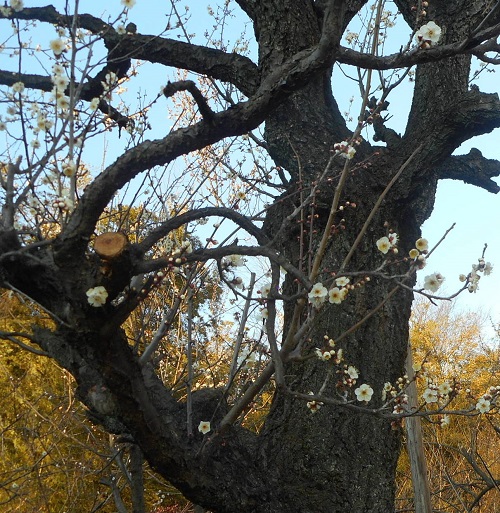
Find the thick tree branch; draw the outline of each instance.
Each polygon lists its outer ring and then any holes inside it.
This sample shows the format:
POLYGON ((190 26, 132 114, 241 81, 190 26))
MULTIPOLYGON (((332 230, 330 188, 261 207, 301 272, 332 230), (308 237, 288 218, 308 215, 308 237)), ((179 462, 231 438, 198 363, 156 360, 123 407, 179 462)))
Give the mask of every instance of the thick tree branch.
MULTIPOLYGON (((259 81, 258 67, 249 58, 233 53, 228 53, 215 49, 156 36, 133 34, 119 35, 112 26, 93 16, 81 13, 78 17, 78 26, 101 36, 110 54, 109 60, 138 59, 173 67, 184 69, 209 76, 222 81, 232 83, 248 97, 256 91, 259 81)), ((13 14, 12 18, 23 20, 36 20, 66 27, 71 26, 74 17, 61 14, 52 5, 43 7, 27 8, 13 14)), ((0 14, 0 19, 6 17, 0 14)))
POLYGON ((378 56, 360 52, 344 47, 340 47, 337 60, 339 63, 351 65, 367 69, 385 70, 409 67, 420 64, 439 61, 457 55, 471 53, 483 53, 480 44, 500 35, 500 24, 496 25, 480 32, 472 39, 465 39, 461 41, 449 44, 435 46, 426 50, 416 49, 402 53, 400 52, 386 56, 378 56))
POLYGON ((141 35, 137 34, 120 36, 114 32, 104 36, 105 43, 108 49, 131 58, 143 60, 168 66, 187 70, 209 76, 214 79, 233 84, 247 96, 252 95, 257 89, 259 82, 259 75, 257 66, 249 59, 236 53, 228 53, 215 49, 156 36, 141 35))
MULTIPOLYGON (((39 75, 20 73, 16 73, 8 71, 0 70, 0 84, 10 86, 19 81, 23 82, 26 88, 47 92, 52 92, 54 85, 51 78, 39 75)), ((98 109, 104 114, 114 121, 121 127, 126 127, 132 120, 123 114, 103 99, 99 100, 98 109)), ((94 97, 99 97, 103 90, 100 78, 100 73, 98 76, 90 80, 81 88, 81 93, 79 99, 90 102, 94 97)), ((80 84, 76 83, 74 88, 79 89, 80 84)), ((68 94, 69 88, 66 92, 68 94)))
POLYGON ((183 225, 202 218, 214 216, 223 217, 229 219, 253 236, 262 245, 268 244, 268 238, 264 234, 262 230, 258 228, 245 216, 233 209, 221 207, 207 207, 186 212, 169 219, 153 230, 146 236, 142 242, 136 245, 139 254, 143 255, 159 240, 172 231, 177 229, 183 225))
POLYGON ((437 167, 434 170, 440 179, 448 179, 461 180, 465 182, 482 188, 493 193, 498 193, 500 190, 500 186, 491 178, 500 176, 500 163, 498 160, 485 158, 478 149, 474 148, 466 155, 454 155, 449 157, 437 167))
POLYGON ((197 105, 200 113, 205 120, 209 121, 213 118, 214 114, 203 95, 194 82, 190 80, 185 80, 183 81, 179 81, 172 83, 169 82, 163 90, 164 95, 168 98, 172 96, 177 92, 182 91, 187 91, 191 94, 197 105))

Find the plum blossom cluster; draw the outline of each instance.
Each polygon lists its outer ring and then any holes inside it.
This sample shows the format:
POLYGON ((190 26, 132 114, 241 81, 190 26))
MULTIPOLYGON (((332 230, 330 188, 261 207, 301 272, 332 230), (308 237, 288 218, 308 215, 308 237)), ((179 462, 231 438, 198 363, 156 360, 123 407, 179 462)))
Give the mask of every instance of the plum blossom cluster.
POLYGON ((331 289, 327 289, 321 282, 316 283, 312 288, 308 294, 308 300, 315 308, 319 308, 327 301, 332 304, 340 304, 346 297, 351 287, 349 278, 345 277, 335 278, 334 285, 331 289))
POLYGON ((440 288, 445 279, 438 271, 434 273, 426 276, 424 280, 424 289, 434 293, 435 292, 440 288))
POLYGON ((10 16, 12 12, 13 11, 17 12, 21 11, 24 7, 23 1, 21 0, 10 0, 9 4, 11 4, 7 7, 8 6, 1 6, 0 9, 0 13, 5 16, 10 16))
POLYGON ((346 141, 342 141, 342 142, 334 144, 334 149, 336 154, 344 158, 349 160, 353 158, 354 157, 356 153, 356 149, 346 141))
MULTIPOLYGON (((315 413, 320 409, 323 404, 324 403, 315 400, 311 400, 306 403, 307 408, 313 413, 315 413)), ((310 390, 309 395, 313 395, 315 394, 311 391, 310 390)))
MULTIPOLYGON (((439 409, 447 407, 454 398, 460 393, 461 387, 459 382, 454 379, 450 381, 446 380, 438 384, 431 378, 426 376, 426 387, 421 396, 425 405, 433 405, 439 409)), ((490 412, 494 407, 498 407, 500 392, 500 386, 491 386, 486 393, 479 397, 475 402, 474 409, 482 414, 490 412)), ((443 415, 438 418, 441 427, 445 427, 450 424, 450 419, 448 415, 443 415)), ((422 367, 418 366, 416 370, 416 377, 425 376, 425 372, 422 367)), ((470 388, 465 391, 472 399, 470 388)), ((387 388, 391 395, 395 395, 395 391, 387 388)))
POLYGON ((186 257, 185 255, 193 253, 193 248, 190 241, 186 240, 181 243, 176 247, 174 247, 174 243, 170 240, 165 242, 165 249, 166 253, 170 253, 167 259, 168 265, 168 269, 175 272, 180 272, 179 266, 186 263, 186 257))
POLYGON ((67 191, 63 191, 63 193, 55 198, 52 204, 54 208, 58 209, 62 212, 69 212, 73 210, 74 204, 67 191))
POLYGON ((117 85, 118 83, 118 79, 117 75, 113 72, 109 71, 105 76, 105 80, 101 82, 101 86, 102 84, 104 90, 103 93, 105 97, 109 99, 111 98, 111 94, 113 90, 117 85))
POLYGON ((428 243, 427 239, 423 238, 419 238, 415 243, 415 247, 409 251, 409 256, 417 265, 420 269, 426 266, 426 257, 425 255, 428 253, 428 243))
POLYGON ((441 406, 449 403, 452 398, 458 394, 459 389, 457 383, 450 384, 448 381, 446 381, 438 385, 431 380, 428 380, 426 389, 423 391, 422 397, 426 404, 437 404, 441 406))
POLYGON ((245 348, 241 353, 238 358, 237 363, 239 369, 244 370, 248 370, 252 368, 256 364, 257 358, 256 353, 247 348, 245 348))
POLYGON ((69 83, 69 80, 65 72, 65 68, 59 64, 55 64, 52 69, 53 73, 51 77, 51 80, 53 84, 52 95, 54 101, 58 108, 64 111, 68 110, 70 106, 69 98, 65 95, 65 91, 69 83))
POLYGON ((103 306, 106 302, 108 296, 108 292, 106 290, 104 286, 98 286, 88 289, 86 293, 88 303, 93 307, 98 307, 103 306))
POLYGON ((391 232, 386 236, 382 237, 376 241, 376 245, 378 249, 381 253, 386 254, 390 251, 397 254, 398 250, 397 249, 397 245, 399 238, 397 233, 391 232))
MULTIPOLYGON (((240 255, 230 255, 223 258, 221 262, 221 266, 224 271, 228 272, 232 271, 232 268, 243 267, 247 261, 240 255)), ((245 286, 243 280, 240 276, 236 276, 233 271, 233 276, 230 278, 228 278, 228 282, 234 287, 241 290, 245 290, 245 286)))
POLYGON ((401 414, 407 411, 408 397, 404 392, 409 383, 409 379, 407 375, 405 375, 396 380, 396 384, 394 385, 390 382, 384 383, 381 396, 383 402, 386 403, 389 398, 389 403, 393 404, 393 414, 401 414))
POLYGON ((415 37, 420 48, 425 49, 437 44, 441 38, 442 30, 433 20, 424 25, 416 32, 415 37))
POLYGON ((259 293, 263 299, 267 298, 271 290, 271 283, 265 283, 263 286, 262 285, 258 291, 258 295, 259 293))
POLYGON ((478 261, 478 264, 473 264, 471 272, 467 275, 462 274, 459 276, 459 280, 466 283, 467 288, 470 293, 474 293, 478 290, 479 286, 479 281, 481 277, 480 272, 485 276, 489 276, 493 271, 493 265, 489 262, 485 262, 484 258, 480 258, 478 261))
MULTIPOLYGON (((335 349, 335 341, 326 334, 324 337, 324 346, 321 348, 315 348, 316 357, 323 362, 331 362, 339 366, 343 361, 343 348, 335 349)), ((359 377, 359 371, 355 366, 344 364, 336 371, 339 376, 336 387, 340 390, 352 389, 356 384, 359 377)), ((363 384, 354 390, 357 401, 368 403, 371 399, 373 394, 373 390, 371 386, 367 384, 363 384)), ((307 403, 307 407, 313 411, 317 411, 322 404, 315 401, 311 401, 307 403)))
POLYGON ((475 408, 478 412, 483 414, 490 412, 493 407, 497 407, 498 405, 500 394, 500 386, 493 386, 489 388, 488 392, 479 398, 475 406, 475 408))
POLYGON ((331 361, 336 364, 342 363, 343 357, 343 351, 340 347, 338 350, 335 350, 335 341, 326 335, 325 335, 324 339, 327 344, 327 348, 316 348, 315 351, 316 356, 322 361, 331 361))

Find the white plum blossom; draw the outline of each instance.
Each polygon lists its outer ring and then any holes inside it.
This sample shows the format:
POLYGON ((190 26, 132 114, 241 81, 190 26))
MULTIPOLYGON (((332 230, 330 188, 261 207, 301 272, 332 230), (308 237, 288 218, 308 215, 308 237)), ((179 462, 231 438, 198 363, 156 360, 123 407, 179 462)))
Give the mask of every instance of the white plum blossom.
POLYGON ((325 361, 329 361, 332 357, 332 352, 334 356, 335 355, 335 351, 324 351, 324 352, 318 349, 317 348, 316 353, 317 355, 320 360, 325 361))
POLYGON ((420 255, 420 253, 418 249, 414 248, 410 250, 409 253, 410 258, 415 259, 420 255))
MULTIPOLYGON (((306 403, 307 407, 309 408, 312 413, 316 413, 321 407, 323 404, 324 403, 317 401, 313 400, 306 403)), ((314 395, 313 392, 309 392, 309 395, 314 395)))
POLYGON ((98 287, 91 288, 87 290, 86 294, 88 298, 88 302, 91 306, 95 307, 99 307, 105 304, 108 296, 108 292, 106 291, 105 287, 101 286, 96 286, 98 287))
POLYGON ((21 11, 24 7, 23 2, 22 0, 10 0, 10 6, 13 10, 17 12, 21 11))
POLYGON ((73 160, 68 160, 68 161, 64 163, 62 167, 62 171, 65 176, 70 177, 74 176, 76 172, 76 165, 73 160))
MULTIPOLYGON (((343 291, 341 291, 338 287, 334 287, 328 291, 328 299, 330 303, 335 304, 340 304, 344 298, 344 296, 343 291)), ((347 290, 348 289, 344 289, 342 290, 347 290)))
POLYGON ((49 129, 53 127, 53 122, 47 119, 44 114, 39 114, 37 118, 37 126, 39 130, 46 131, 51 130, 49 129))
POLYGON ((328 290, 324 287, 322 283, 318 282, 312 288, 308 295, 309 301, 314 306, 317 308, 323 303, 325 302, 328 294, 328 290))
POLYGON ((338 155, 344 158, 349 160, 353 158, 357 150, 346 141, 341 141, 343 142, 334 144, 334 149, 338 155))
POLYGON ((439 395, 446 396, 452 391, 452 387, 451 386, 448 382, 443 382, 445 383, 440 384, 438 388, 439 395))
POLYGON ((92 99, 89 105, 89 108, 93 111, 97 110, 100 100, 100 99, 96 97, 92 99))
POLYGON ((69 83, 69 79, 67 76, 60 74, 56 74, 51 77, 51 80, 55 87, 57 91, 64 91, 68 85, 69 83))
POLYGON ((52 70, 53 74, 56 75, 60 75, 64 74, 65 68, 61 64, 57 63, 53 65, 52 70))
POLYGON ((267 308, 262 308, 259 312, 257 316, 258 320, 262 320, 267 319, 269 315, 268 310, 267 308))
POLYGON ((486 413, 490 411, 491 407, 491 402, 483 397, 481 397, 478 401, 475 408, 481 413, 486 413))
POLYGON ((245 263, 245 259, 240 255, 229 255, 223 259, 223 263, 227 266, 232 266, 239 267, 244 265, 245 263))
POLYGON ((420 252, 427 251, 428 249, 428 243, 427 239, 423 238, 419 238, 416 242, 415 245, 416 249, 420 251, 420 252))
POLYGON ((259 291, 261 295, 262 298, 267 298, 269 293, 270 293, 271 288, 271 284, 269 283, 267 283, 261 287, 259 291))
POLYGON ((382 396, 382 401, 384 401, 385 402, 387 398, 387 394, 388 392, 392 392, 393 388, 392 384, 389 382, 385 382, 384 385, 381 396, 382 396))
POLYGON ((377 248, 384 254, 387 254, 391 247, 391 245, 390 241, 388 237, 384 236, 376 241, 377 248))
POLYGON ((52 40, 50 42, 50 47, 54 54, 54 55, 59 56, 65 49, 65 44, 59 37, 58 39, 52 40))
POLYGON ((353 366, 348 366, 346 372, 352 380, 353 379, 357 379, 359 376, 358 370, 353 366))
POLYGON ((121 0, 122 5, 123 5, 127 8, 131 8, 135 6, 136 0, 121 0))
POLYGON ((388 236, 389 241, 391 245, 391 246, 395 246, 398 242, 399 238, 397 233, 390 233, 388 236))
POLYGON ((361 387, 356 388, 355 391, 356 397, 358 401, 363 402, 368 402, 370 401, 373 394, 373 389, 367 384, 363 384, 359 386, 361 387))
POLYGON ((426 389, 422 395, 423 398, 426 403, 436 403, 438 400, 438 391, 435 389, 430 387, 426 389))
POLYGON ((61 95, 57 97, 57 106, 63 110, 68 110, 70 105, 69 98, 64 95, 61 95))
POLYGON ((472 270, 469 276, 469 280, 468 289, 470 293, 475 293, 478 289, 479 282, 480 278, 480 276, 474 268, 474 265, 472 270))
POLYGON ((446 427, 450 424, 450 420, 451 420, 449 415, 445 414, 445 416, 444 414, 440 420, 440 426, 442 427, 446 427))
POLYGON ((335 278, 335 282, 338 287, 344 287, 349 284, 350 280, 349 278, 345 277, 335 278))
POLYGON ((239 356, 237 361, 238 367, 244 370, 250 369, 256 362, 256 354, 250 350, 245 348, 239 356))
POLYGON ((208 421, 202 421, 199 423, 198 430, 199 432, 203 434, 210 432, 211 428, 210 422, 208 421))
POLYGON ((376 241, 377 248, 384 254, 387 254, 389 250, 397 252, 396 246, 399 239, 398 234, 392 232, 387 236, 382 237, 376 241))
POLYGON ((430 21, 419 29, 415 35, 420 44, 427 44, 424 47, 437 44, 439 41, 441 36, 442 30, 434 21, 430 21))
POLYGON ((241 290, 245 290, 245 285, 242 278, 240 277, 235 277, 232 281, 231 283, 233 284, 235 288, 241 290))
POLYGON ((183 241, 181 245, 181 251, 188 254, 191 254, 193 251, 192 243, 189 241, 183 241))
POLYGON ((424 289, 428 290, 432 292, 436 292, 440 287, 445 279, 440 273, 433 273, 433 274, 426 276, 424 280, 424 289))
POLYGON ((17 81, 19 82, 14 83, 12 86, 13 91, 17 93, 21 93, 24 91, 25 87, 23 82, 17 81))

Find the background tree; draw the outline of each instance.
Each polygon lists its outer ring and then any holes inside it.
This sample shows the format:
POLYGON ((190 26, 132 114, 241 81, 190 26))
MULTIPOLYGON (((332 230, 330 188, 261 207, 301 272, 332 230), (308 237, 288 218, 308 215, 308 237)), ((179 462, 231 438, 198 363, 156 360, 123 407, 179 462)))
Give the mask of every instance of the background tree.
MULTIPOLYGON (((423 422, 424 442, 433 506, 433 510, 476 511, 490 512, 498 509, 499 493, 498 420, 480 415, 468 417, 434 417, 423 422)), ((429 380, 441 387, 457 383, 463 394, 456 400, 466 406, 468 398, 498 382, 498 338, 488 339, 484 331, 489 321, 478 312, 462 312, 457 310, 452 303, 441 303, 437 308, 422 301, 417 301, 412 313, 410 334, 416 364, 423 364, 424 372, 418 382, 419 395, 423 394, 429 380)), ((411 476, 408 471, 407 455, 403 450, 398 468, 398 491, 397 510, 403 511, 412 508, 411 476)))
MULTIPOLYGON (((124 10, 113 20, 78 13, 79 3, 63 8, 26 6, 14 0, 0 10, 4 25, 11 22, 15 32, 4 44, 15 58, 15 69, 0 72, 7 110, 1 126, 8 140, 2 171, 3 196, 0 253, 2 286, 22 296, 53 319, 53 328, 35 323, 30 334, 4 334, 11 342, 43 350, 76 378, 76 395, 108 432, 130 436, 152 467, 196 503, 217 512, 267 512, 320 511, 386 512, 393 509, 400 434, 397 428, 405 411, 403 374, 415 271, 424 265, 429 252, 419 228, 431 211, 438 179, 457 178, 496 193, 499 164, 474 151, 458 157, 451 154, 462 142, 500 126, 498 96, 468 87, 472 56, 495 62, 500 12, 489 2, 395 2, 409 31, 397 55, 381 55, 385 36, 393 21, 379 1, 366 9, 364 0, 236 1, 253 28, 258 49, 257 63, 244 55, 244 45, 230 51, 208 34, 209 46, 196 46, 184 26, 190 12, 179 13, 177 2, 171 2, 164 34, 147 35, 125 19, 135 0, 122 0, 124 10), (194 299, 205 287, 204 277, 209 260, 240 303, 225 385, 195 386, 193 350, 202 320, 194 317, 194 299), (103 237, 98 225, 124 186, 137 202, 144 198, 170 214, 169 220, 151 220, 147 235, 138 242, 132 233, 114 232, 103 237), (162 283, 166 273, 178 276, 182 291, 167 301, 163 326, 141 348, 129 342, 125 322, 162 283), (141 74, 136 59, 203 75, 197 83, 190 74, 167 84, 160 95, 141 96, 136 111, 119 102, 126 80, 141 74), (185 316, 187 377, 181 394, 162 377, 157 350, 175 315, 185 316), (332 93, 332 67, 337 63, 358 67, 362 102, 354 130, 350 130, 332 93), (383 115, 390 91, 410 73, 386 76, 373 72, 417 66, 410 115, 402 136, 390 128, 383 115), (151 141, 145 138, 155 106, 177 94, 187 106, 168 132, 151 141), (109 130, 122 135, 121 152, 95 176, 86 160, 94 139, 107 137, 109 130), (258 433, 245 427, 240 421, 263 390, 274 391, 271 409, 258 433), (360 12, 367 32, 355 50, 339 44, 350 22, 360 12), (36 23, 56 26, 57 37, 37 46, 26 38, 36 23), (396 397, 381 398, 385 386, 402 378, 396 397), (183 167, 171 166, 175 158, 197 152, 183 167), (234 147, 246 152, 246 159, 227 156, 234 147), (239 380, 256 361, 253 379, 239 380), (267 277, 254 276, 265 260, 267 277), (182 227, 183 240, 167 240, 182 227), (261 156, 265 149, 275 166, 261 156), (265 124, 263 135, 252 131, 265 124), (200 244, 189 241, 195 231, 200 244)), ((474 398, 477 410, 495 412, 498 388, 474 398)), ((479 274, 492 271, 483 259, 464 280, 464 289, 476 289, 479 274)), ((425 279, 426 295, 432 297, 443 280, 436 272, 425 279)), ((211 16, 222 29, 231 3, 226 2, 211 16)), ((227 324, 227 312, 211 311, 212 326, 227 324)), ((206 353, 212 341, 199 337, 206 353)))

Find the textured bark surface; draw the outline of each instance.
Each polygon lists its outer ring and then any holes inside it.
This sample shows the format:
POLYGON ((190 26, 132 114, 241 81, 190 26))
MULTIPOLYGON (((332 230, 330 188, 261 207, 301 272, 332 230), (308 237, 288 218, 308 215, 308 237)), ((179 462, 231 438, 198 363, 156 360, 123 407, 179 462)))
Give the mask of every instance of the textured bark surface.
MULTIPOLYGON (((293 176, 285 195, 269 209, 264 234, 254 230, 263 247, 295 205, 298 189, 307 191, 328 163, 333 144, 350 136, 332 93, 331 71, 335 58, 382 68, 394 61, 361 56, 339 47, 342 30, 365 1, 241 0, 237 1, 253 22, 259 48, 259 62, 210 49, 138 34, 121 38, 97 19, 81 17, 81 26, 100 33, 116 60, 138 58, 164 65, 181 67, 231 82, 251 99, 161 139, 142 143, 124 154, 89 186, 61 235, 47 248, 36 249, 36 260, 13 250, 20 246, 15 234, 5 229, 0 235, 1 277, 4 285, 12 284, 56 314, 62 320, 57 330, 37 329, 37 343, 76 377, 79 398, 89 407, 94 419, 111 432, 131 434, 151 466, 183 492, 190 500, 217 513, 386 513, 394 510, 394 477, 400 438, 387 419, 327 405, 314 415, 308 414, 303 401, 278 388, 262 433, 256 434, 232 425, 206 440, 198 432, 188 438, 185 423, 185 404, 178 402, 149 365, 141 366, 120 326, 139 300, 94 310, 85 303, 85 292, 100 278, 97 257, 88 258, 86 250, 99 215, 119 188, 145 169, 162 164, 226 137, 243 134, 265 122, 265 138, 272 158, 293 176)), ((411 114, 403 137, 387 137, 387 147, 359 146, 357 159, 365 164, 352 167, 343 196, 358 206, 345 213, 347 229, 331 240, 323 269, 338 269, 381 192, 414 150, 420 149, 382 204, 346 270, 375 269, 380 261, 375 242, 386 230, 385 221, 401 236, 400 251, 405 253, 420 235, 420 225, 431 214, 437 182, 440 178, 457 178, 498 193, 492 178, 500 173, 499 162, 484 159, 477 150, 464 157, 450 156, 462 142, 500 126, 500 103, 497 96, 468 88, 470 49, 487 39, 458 46, 483 19, 489 2, 474 2, 475 12, 468 8, 470 1, 433 1, 428 16, 447 29, 441 49, 402 58, 418 64, 411 114)), ((412 293, 400 288, 365 324, 340 342, 374 391, 404 374, 412 293)), ((317 317, 310 337, 316 346, 326 333, 334 339, 374 309, 393 288, 391 280, 373 279, 369 287, 356 290, 340 310, 325 309, 317 317)), ((184 220, 176 219, 126 251, 106 283, 111 298, 123 290, 138 272, 148 270, 145 254, 154 243, 184 220)), ((310 360, 285 362, 286 385, 295 390, 319 390, 325 377, 325 368, 310 360)), ((215 427, 228 411, 219 390, 194 392, 193 426, 210 417, 215 427)), ((340 170, 334 166, 318 197, 318 229, 326 224, 327 211, 340 170)), ((291 228, 276 240, 276 249, 298 266, 299 232, 291 228)), ((17 17, 66 24, 71 21, 48 7, 22 10, 17 17)), ((42 89, 48 86, 42 77, 24 77, 28 87, 42 89)), ((413 18, 407 1, 395 2, 411 25, 413 18)), ((99 84, 99 80, 91 81, 83 88, 83 98, 99 84)), ((16 77, 0 72, 0 83, 11 84, 16 77)), ((251 231, 237 213, 226 215, 251 231)), ((483 29, 493 27, 498 20, 492 15, 483 29)), ((288 317, 294 305, 284 305, 288 317)), ((335 395, 333 384, 325 393, 335 395)))

